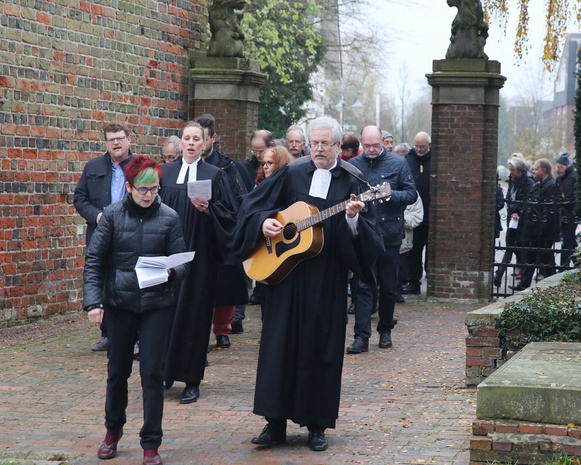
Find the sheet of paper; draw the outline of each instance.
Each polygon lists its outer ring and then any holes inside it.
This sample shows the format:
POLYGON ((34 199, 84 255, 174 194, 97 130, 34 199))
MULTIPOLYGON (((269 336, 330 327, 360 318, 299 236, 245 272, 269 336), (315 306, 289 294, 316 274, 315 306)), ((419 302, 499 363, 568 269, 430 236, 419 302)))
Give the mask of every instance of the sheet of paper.
POLYGON ((162 284, 168 281, 168 274, 167 269, 157 268, 136 268, 135 270, 136 272, 140 289, 162 284))
POLYGON ((519 220, 515 220, 514 218, 511 218, 509 224, 509 229, 516 229, 518 228, 518 224, 519 220))
POLYGON ((189 181, 187 186, 188 192, 188 196, 192 199, 196 197, 200 198, 204 200, 211 200, 212 196, 212 189, 211 180, 199 180, 197 181, 189 181))
POLYGON ((193 251, 174 254, 170 256, 144 257, 139 257, 135 269, 140 289, 157 285, 162 284, 168 281, 168 275, 167 270, 193 260, 196 252, 193 251))

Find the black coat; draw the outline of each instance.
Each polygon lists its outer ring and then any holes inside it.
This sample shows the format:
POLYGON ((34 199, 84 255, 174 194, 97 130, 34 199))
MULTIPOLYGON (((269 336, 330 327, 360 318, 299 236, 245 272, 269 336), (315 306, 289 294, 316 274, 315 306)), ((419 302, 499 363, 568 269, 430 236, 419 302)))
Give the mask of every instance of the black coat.
POLYGON ((546 178, 535 182, 529 194, 528 200, 523 213, 523 222, 521 232, 521 241, 541 241, 545 242, 558 240, 560 230, 556 221, 558 217, 558 200, 560 195, 557 187, 555 178, 550 175, 546 178))
MULTIPOLYGON (((524 204, 529 198, 530 193, 534 183, 534 179, 528 175, 528 172, 523 172, 520 177, 516 178, 511 176, 509 179, 509 186, 507 192, 507 225, 510 221, 512 214, 517 213, 521 218, 524 210, 524 204)), ((519 230, 522 223, 519 220, 519 230)))
MULTIPOLYGON (((344 211, 328 218, 323 223, 324 246, 319 254, 300 263, 279 284, 267 286, 265 301, 263 308, 263 323, 258 364, 254 405, 254 413, 268 417, 289 419, 302 425, 316 425, 322 427, 334 427, 338 415, 343 357, 345 345, 348 269, 352 270, 359 276, 364 276, 374 264, 375 259, 383 250, 382 239, 376 232, 373 204, 360 213, 358 224, 359 234, 355 239, 349 230, 344 211)), ((253 250, 257 240, 262 234, 262 225, 265 219, 299 201, 316 206, 320 211, 345 201, 351 193, 357 194, 367 190, 366 185, 349 173, 357 169, 338 159, 338 166, 331 170, 332 178, 326 200, 310 196, 309 191, 315 167, 310 157, 304 157, 276 171, 248 194, 240 209, 236 231, 236 249, 241 258, 246 258, 253 250)))
MULTIPOLYGON (((147 208, 142 217, 132 198, 128 193, 123 200, 105 208, 104 212, 87 252, 84 271, 84 307, 102 302, 106 308, 117 308, 138 313, 173 306, 172 284, 167 283, 142 289, 139 288, 135 267, 139 256, 167 256, 186 251, 180 221, 176 212, 161 203, 159 195, 151 206, 147 208)), ((188 264, 177 266, 172 272, 173 278, 182 279, 186 273, 188 264)))
MULTIPOLYGON (((112 161, 108 152, 103 155, 88 161, 83 171, 80 179, 74 191, 74 205, 77 211, 87 221, 86 246, 88 247, 97 224, 96 219, 99 213, 101 213, 105 207, 111 204, 112 161)), ((120 164, 123 170, 132 157, 131 151, 129 157, 120 164)))
POLYGON ((560 221, 564 223, 569 223, 574 221, 574 214, 576 198, 576 191, 577 174, 573 165, 571 165, 566 170, 564 176, 559 176, 556 181, 560 194, 560 200, 567 203, 560 208, 560 221))
POLYGON ((424 211, 424 218, 421 224, 428 224, 429 220, 429 212, 431 200, 430 193, 431 152, 431 149, 424 156, 419 156, 416 152, 414 148, 412 148, 405 158, 409 162, 416 188, 422 200, 424 211))

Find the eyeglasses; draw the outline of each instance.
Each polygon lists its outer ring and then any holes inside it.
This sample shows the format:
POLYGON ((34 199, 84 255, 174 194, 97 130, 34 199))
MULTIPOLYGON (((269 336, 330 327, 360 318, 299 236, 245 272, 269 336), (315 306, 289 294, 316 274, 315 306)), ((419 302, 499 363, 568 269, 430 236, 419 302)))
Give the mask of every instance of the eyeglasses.
POLYGON ((365 151, 367 151, 371 149, 378 150, 382 147, 381 146, 380 144, 367 145, 369 144, 363 144, 363 147, 365 151))
POLYGON ((262 167, 263 166, 267 165, 269 166, 273 166, 274 164, 274 162, 272 161, 264 161, 260 163, 262 167))
POLYGON ((119 137, 108 139, 106 139, 106 142, 111 143, 121 142, 126 139, 127 139, 127 136, 122 136, 124 137, 119 137))
POLYGON ((152 195, 156 195, 161 188, 160 186, 154 186, 150 188, 142 187, 136 188, 138 187, 133 186, 135 190, 141 194, 142 195, 146 195, 149 191, 152 195))
POLYGON ((312 142, 308 144, 311 149, 315 149, 319 147, 319 146, 324 149, 333 147, 334 146, 338 143, 336 142, 331 143, 319 142, 312 142))
POLYGON ((266 150, 257 150, 251 149, 251 151, 250 152, 256 156, 262 155, 266 150))

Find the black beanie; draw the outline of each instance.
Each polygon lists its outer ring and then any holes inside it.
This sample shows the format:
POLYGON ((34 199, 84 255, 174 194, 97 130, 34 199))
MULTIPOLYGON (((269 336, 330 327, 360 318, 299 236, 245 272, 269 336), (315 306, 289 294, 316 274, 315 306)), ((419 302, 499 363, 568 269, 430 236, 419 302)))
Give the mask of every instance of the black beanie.
POLYGON ((570 160, 570 154, 566 152, 561 155, 560 156, 557 160, 556 163, 557 163, 568 166, 568 165, 572 164, 572 160, 570 160))

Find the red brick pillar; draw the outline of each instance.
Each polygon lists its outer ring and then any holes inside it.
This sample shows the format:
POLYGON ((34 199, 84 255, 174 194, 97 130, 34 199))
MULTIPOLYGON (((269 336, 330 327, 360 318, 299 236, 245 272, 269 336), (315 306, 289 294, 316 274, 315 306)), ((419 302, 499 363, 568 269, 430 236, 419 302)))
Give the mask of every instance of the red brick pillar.
POLYGON ((433 73, 427 76, 432 89, 432 127, 431 200, 428 265, 429 269, 427 297, 438 300, 479 301, 490 301, 490 284, 493 253, 498 127, 499 92, 506 78, 500 75, 500 63, 494 61, 470 59, 433 61, 433 73))
POLYGON ((216 132, 220 137, 220 142, 223 150, 227 155, 240 161, 244 160, 249 156, 250 148, 250 134, 257 129, 258 121, 259 90, 265 79, 265 75, 259 71, 259 65, 257 61, 248 59, 208 57, 200 55, 194 58, 194 66, 190 71, 190 82, 188 115, 190 120, 204 113, 212 114, 216 119, 216 132))

